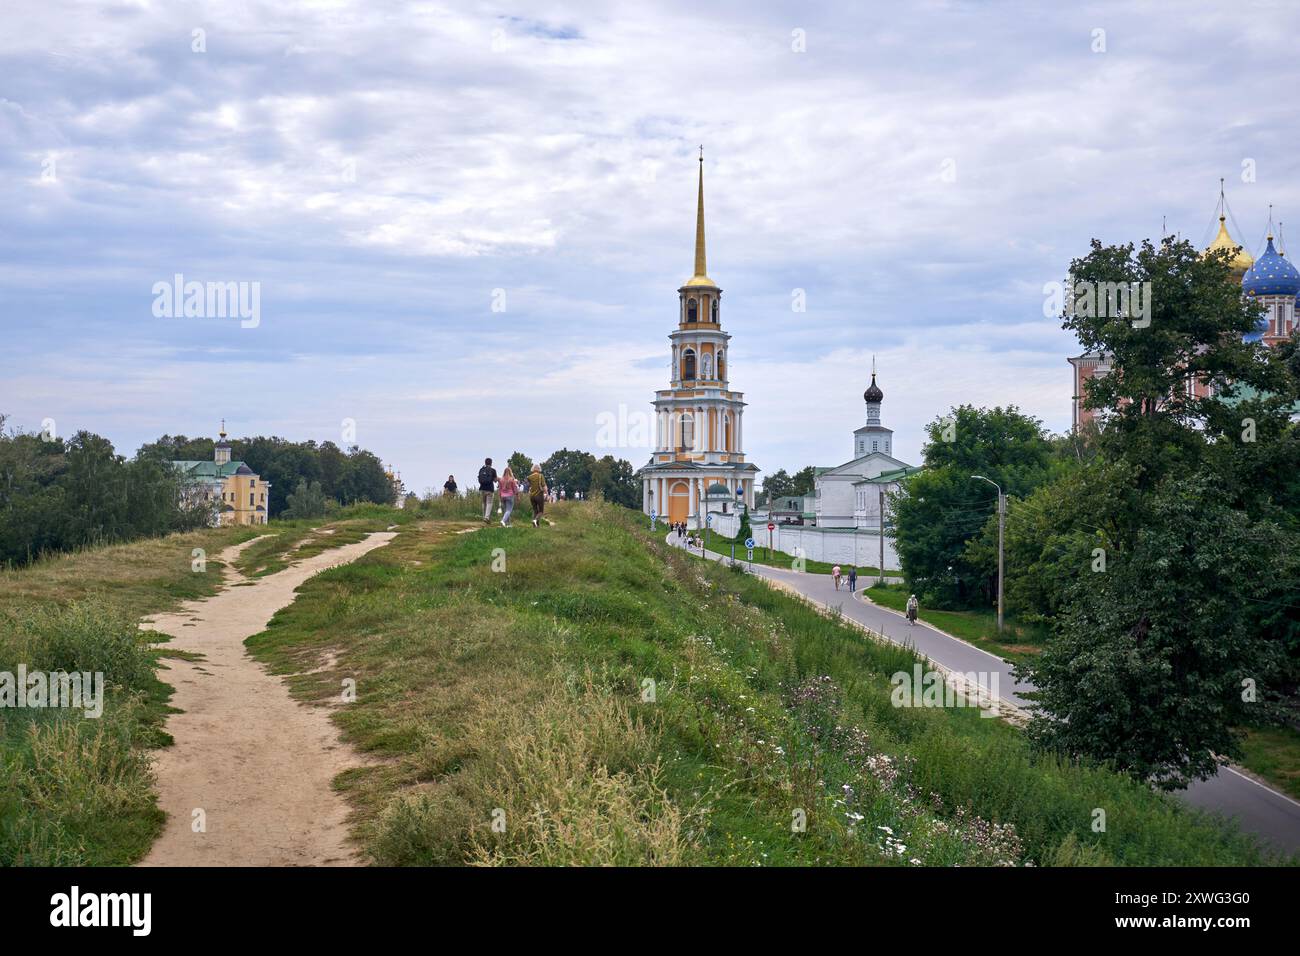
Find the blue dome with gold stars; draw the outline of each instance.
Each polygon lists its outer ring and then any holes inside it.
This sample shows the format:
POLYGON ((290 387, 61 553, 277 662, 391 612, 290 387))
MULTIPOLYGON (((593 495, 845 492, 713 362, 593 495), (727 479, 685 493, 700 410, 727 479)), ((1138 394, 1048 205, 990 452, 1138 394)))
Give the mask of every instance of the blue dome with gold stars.
POLYGON ((1283 256, 1275 250, 1271 235, 1268 240, 1267 249, 1245 274, 1242 280, 1242 289, 1245 294, 1254 296, 1277 295, 1297 296, 1300 292, 1300 271, 1283 256))

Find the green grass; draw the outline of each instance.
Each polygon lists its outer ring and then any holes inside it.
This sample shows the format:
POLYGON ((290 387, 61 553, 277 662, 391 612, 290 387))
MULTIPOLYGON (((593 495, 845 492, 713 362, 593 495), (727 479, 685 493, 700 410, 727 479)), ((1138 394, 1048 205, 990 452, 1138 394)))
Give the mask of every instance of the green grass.
MULTIPOLYGON (((921 607, 919 617, 921 621, 1009 661, 1021 660, 1038 654, 1047 638, 1043 629, 1006 618, 1002 635, 997 632, 995 611, 957 611, 935 610, 921 607)), ((872 602, 903 613, 910 592, 904 584, 871 585, 863 592, 872 602)))
POLYGON ((135 619, 119 607, 94 600, 10 610, 0 621, 0 670, 14 675, 21 664, 31 671, 100 673, 105 683, 102 716, 87 716, 85 710, 57 707, 0 709, 0 865, 63 865, 92 866, 122 864, 142 857, 161 829, 164 817, 156 802, 147 750, 170 741, 161 728, 171 691, 155 674, 156 655, 140 637, 135 619))
MULTIPOLYGON (((334 548, 359 542, 369 533, 384 530, 395 522, 392 514, 381 516, 356 517, 339 519, 302 519, 274 523, 263 528, 263 536, 243 550, 234 563, 239 572, 249 577, 260 577, 276 573, 296 562, 334 548)), ((410 516, 397 515, 400 520, 411 520, 410 516)))
POLYGON ((1066 763, 1032 751, 1019 730, 966 709, 906 709, 891 707, 889 676, 913 663, 908 650, 865 639, 860 631, 752 578, 671 549, 634 514, 602 504, 565 504, 554 508, 555 528, 485 528, 471 520, 407 520, 391 545, 307 581, 297 600, 248 643, 251 653, 290 679, 295 695, 310 701, 336 700, 344 679, 356 680, 358 699, 333 711, 347 741, 374 758, 336 781, 354 807, 353 830, 368 859, 379 864, 514 864, 983 865, 999 862, 1080 865, 1244 865, 1271 859, 1235 829, 1105 768, 1066 763), (1093 810, 1107 810, 1108 831, 1092 833, 1093 810), (335 654, 333 668, 317 669, 326 651, 335 654))
MULTIPOLYGON (((768 535, 764 525, 754 531, 754 540, 759 546, 755 548, 753 562, 767 566, 794 569, 796 558, 783 552, 763 547, 768 535)), ((740 561, 747 561, 743 538, 720 535, 713 531, 708 531, 707 550, 731 558, 731 544, 735 545, 736 558, 740 561)), ((802 572, 829 575, 835 564, 803 558, 802 572)), ((858 567, 859 578, 878 576, 879 571, 877 566, 865 565, 858 567)), ((846 577, 849 565, 845 564, 840 567, 846 577)), ((895 575, 900 572, 886 572, 895 575)))
POLYGON ((1267 728, 1245 728, 1244 732, 1242 766, 1296 799, 1300 799, 1300 731, 1290 727, 1271 727, 1267 728))
MULTIPOLYGON (((172 689, 157 677, 158 659, 177 655, 164 646, 156 650, 139 637, 138 619, 217 592, 222 582, 220 550, 279 528, 272 525, 211 529, 50 556, 22 569, 0 570, 0 671, 15 673, 20 663, 32 670, 102 672, 107 686, 103 716, 89 719, 81 710, 0 708, 0 865, 124 865, 142 858, 161 831, 165 818, 155 799, 149 750, 171 743, 163 728, 172 689), (197 571, 195 548, 205 557, 197 571)), ((415 520, 393 516, 393 510, 346 509, 345 522, 415 520)), ((334 535, 325 546, 344 543, 344 535, 334 535)))

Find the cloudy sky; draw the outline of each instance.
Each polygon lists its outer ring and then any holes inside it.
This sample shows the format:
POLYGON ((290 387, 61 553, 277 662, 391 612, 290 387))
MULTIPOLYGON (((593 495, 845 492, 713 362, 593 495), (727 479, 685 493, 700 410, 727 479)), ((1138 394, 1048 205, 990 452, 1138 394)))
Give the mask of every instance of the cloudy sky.
POLYGON ((647 448, 598 446, 600 415, 641 415, 666 377, 678 286, 691 274, 697 145, 704 144, 710 275, 723 287, 733 386, 746 394, 746 451, 764 471, 846 460, 875 355, 900 458, 918 459, 922 426, 955 403, 1016 404, 1059 431, 1069 424, 1071 336, 1043 314, 1044 289, 1095 236, 1111 243, 1159 236, 1162 224, 1203 246, 1211 237, 1220 176, 1247 248, 1262 247, 1270 202, 1300 238, 1296 53, 1300 14, 1292 3, 1047 4, 1032 3, 523 3, 257 2, 4 0, 0 16, 0 409, 15 427, 98 431, 127 453, 162 433, 212 434, 223 416, 233 433, 342 441, 343 420, 415 490, 471 476, 482 456, 580 447, 644 462, 647 448), (155 285, 185 281, 245 283, 261 296, 256 320, 160 314, 155 285))

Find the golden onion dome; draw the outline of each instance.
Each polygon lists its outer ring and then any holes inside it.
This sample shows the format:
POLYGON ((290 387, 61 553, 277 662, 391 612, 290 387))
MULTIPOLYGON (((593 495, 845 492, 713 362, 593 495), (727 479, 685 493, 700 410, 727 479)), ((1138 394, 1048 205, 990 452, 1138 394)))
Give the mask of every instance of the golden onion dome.
POLYGON ((1222 250, 1227 252, 1229 256, 1229 264, 1234 274, 1239 277, 1252 267, 1254 263, 1254 259, 1241 244, 1233 240, 1226 227, 1225 216, 1220 215, 1218 233, 1205 251, 1208 253, 1222 250))

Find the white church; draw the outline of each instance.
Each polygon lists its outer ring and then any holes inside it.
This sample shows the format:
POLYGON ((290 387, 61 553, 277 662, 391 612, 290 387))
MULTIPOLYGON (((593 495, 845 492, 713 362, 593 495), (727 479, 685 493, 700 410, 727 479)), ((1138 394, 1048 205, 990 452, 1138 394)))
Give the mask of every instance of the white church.
POLYGON ((816 526, 820 528, 851 528, 879 532, 881 528, 881 505, 891 493, 897 490, 902 480, 921 469, 892 456, 893 430, 880 423, 883 392, 876 382, 876 374, 873 368, 871 383, 862 396, 866 405, 866 423, 853 432, 854 458, 838 466, 817 469, 814 481, 814 509, 816 526))

